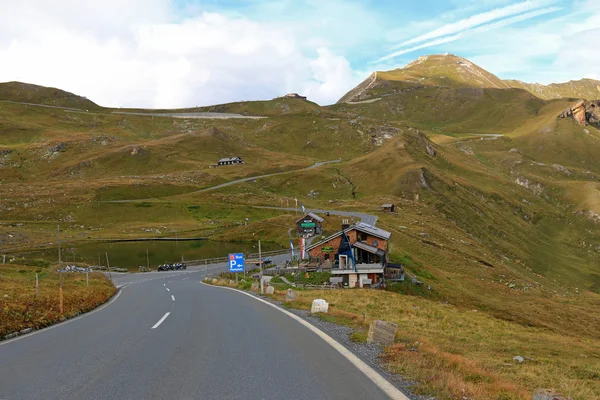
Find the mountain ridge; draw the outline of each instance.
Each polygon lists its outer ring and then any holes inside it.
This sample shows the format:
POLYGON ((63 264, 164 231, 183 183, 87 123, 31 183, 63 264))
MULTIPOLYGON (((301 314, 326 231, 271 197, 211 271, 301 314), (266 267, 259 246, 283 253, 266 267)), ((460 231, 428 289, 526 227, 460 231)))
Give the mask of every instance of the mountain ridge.
POLYGON ((32 103, 56 107, 75 108, 80 109, 95 110, 103 108, 87 98, 61 89, 16 81, 0 82, 0 100, 27 103, 32 103))
POLYGON ((408 90, 415 90, 427 87, 454 88, 476 88, 519 89, 524 90, 543 100, 551 100, 563 98, 582 98, 588 100, 600 99, 600 81, 587 78, 563 83, 556 83, 545 85, 535 83, 531 84, 517 80, 503 80, 467 59, 456 55, 446 53, 442 55, 433 55, 423 56, 401 68, 388 71, 375 71, 366 79, 339 99, 337 104, 342 103, 366 101, 408 90))

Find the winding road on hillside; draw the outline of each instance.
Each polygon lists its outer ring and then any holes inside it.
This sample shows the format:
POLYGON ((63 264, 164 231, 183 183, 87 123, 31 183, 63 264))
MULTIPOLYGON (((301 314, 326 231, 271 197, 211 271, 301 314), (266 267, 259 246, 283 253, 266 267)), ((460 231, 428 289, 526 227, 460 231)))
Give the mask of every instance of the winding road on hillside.
MULTIPOLYGON (((201 283, 205 273, 204 268, 191 271, 167 273, 121 274, 112 277, 121 290, 111 302, 91 313, 37 332, 0 343, 0 399, 240 399, 407 399, 398 390, 368 365, 327 341, 316 331, 278 309, 250 295, 201 283)), ((210 274, 226 269, 226 264, 208 266, 210 274)))
MULTIPOLYGON (((318 162, 310 166, 294 170, 280 172, 274 173, 243 178, 231 181, 221 184, 202 189, 196 191, 185 193, 184 195, 207 192, 233 185, 237 184, 256 180, 264 178, 300 172, 310 170, 328 164, 341 162, 341 158, 340 160, 332 160, 328 161, 318 162)), ((132 203, 136 202, 145 201, 155 200, 157 198, 146 198, 142 199, 113 200, 102 201, 99 202, 112 203, 132 203)))

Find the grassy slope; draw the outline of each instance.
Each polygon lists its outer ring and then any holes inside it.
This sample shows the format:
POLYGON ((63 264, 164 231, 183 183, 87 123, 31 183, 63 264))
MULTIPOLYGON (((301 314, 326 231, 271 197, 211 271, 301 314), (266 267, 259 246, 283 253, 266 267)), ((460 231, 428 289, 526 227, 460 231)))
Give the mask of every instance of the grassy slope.
POLYGON ((63 107, 92 110, 100 109, 101 107, 86 98, 58 89, 18 82, 6 82, 0 84, 0 99, 4 100, 48 105, 52 106, 63 107))
POLYGON ((292 216, 250 207, 254 205, 277 206, 296 197, 307 206, 375 212, 381 203, 394 202, 400 206, 397 215, 380 214, 380 225, 392 232, 392 260, 405 263, 409 272, 433 287, 431 297, 448 300, 462 309, 476 308, 490 316, 584 340, 597 341, 600 281, 596 271, 598 230, 586 212, 598 209, 595 154, 599 152, 598 131, 588 127, 588 134, 570 120, 556 121, 556 115, 570 103, 564 101, 544 102, 521 90, 428 87, 390 95, 374 103, 347 104, 254 120, 176 120, 165 118, 70 113, 0 104, 0 149, 13 150, 2 158, 6 194, 0 201, 5 216, 0 231, 3 247, 24 245, 23 235, 31 241, 26 245, 51 241, 56 220, 74 221, 66 234, 69 240, 139 234, 141 227, 168 225, 171 230, 232 240, 242 240, 259 231, 264 240, 285 243, 292 216), (281 175, 205 193, 189 193, 195 189, 247 175, 300 166, 340 157, 342 162, 307 171, 281 175), (237 151, 253 162, 243 167, 208 169, 205 164, 224 151, 237 151), (96 200, 138 197, 170 197, 135 203, 101 203, 96 200), (89 173, 70 173, 85 160, 93 160, 89 173), (48 148, 67 142, 67 149, 48 158, 48 148), (249 215, 250 226, 227 227, 249 215), (480 133, 506 135, 499 138, 472 137, 480 133), (570 176, 552 165, 559 164, 570 172, 570 176), (529 188, 516 184, 526 177, 529 188), (78 229, 79 224, 103 230, 78 229), (436 136, 436 143, 429 142, 427 136, 436 136), (135 146, 144 151, 131 155, 135 146))
POLYGON ((277 98, 272 100, 260 101, 246 101, 199 107, 176 109, 120 109, 117 111, 126 112, 159 113, 187 113, 202 112, 229 113, 253 116, 271 116, 296 113, 315 111, 319 109, 319 105, 311 101, 294 98, 277 98))
MULTIPOLYGON (((395 344, 386 349, 383 360, 391 370, 419 383, 413 390, 420 394, 434 394, 441 399, 469 398, 478 399, 529 399, 534 390, 540 387, 554 388, 577 399, 590 399, 600 397, 600 387, 597 383, 600 349, 598 341, 584 340, 574 343, 571 337, 492 318, 476 309, 465 310, 430 300, 376 291, 297 291, 298 300, 285 304, 290 307, 308 309, 313 299, 322 297, 330 303, 330 311, 327 320, 348 325, 360 331, 367 329, 369 323, 377 319, 396 322, 399 326, 395 344), (527 358, 522 365, 511 359, 518 354, 527 358), (363 323, 363 312, 367 318, 363 323)), ((275 293, 274 298, 280 298, 284 293, 275 293)))
POLYGON ((516 80, 507 80, 505 81, 510 87, 523 89, 528 91, 538 97, 547 100, 565 98, 572 98, 577 99, 581 98, 591 100, 600 99, 600 81, 591 79, 583 79, 562 83, 545 85, 539 84, 531 84, 516 80))

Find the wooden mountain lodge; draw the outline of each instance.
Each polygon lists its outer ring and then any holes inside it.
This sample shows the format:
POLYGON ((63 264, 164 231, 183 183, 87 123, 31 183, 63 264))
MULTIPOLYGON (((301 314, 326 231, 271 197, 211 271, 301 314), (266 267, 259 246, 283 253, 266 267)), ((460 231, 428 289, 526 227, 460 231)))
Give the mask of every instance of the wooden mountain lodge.
POLYGON ((384 204, 381 206, 381 210, 384 212, 388 212, 393 213, 395 212, 395 205, 393 204, 384 204))
POLYGON ((307 250, 311 264, 316 264, 318 268, 326 269, 331 268, 332 277, 339 277, 345 287, 377 287, 382 286, 388 263, 388 243, 391 233, 368 224, 361 222, 352 225, 343 225, 341 231, 327 238, 308 247, 307 250))
POLYGON ((317 215, 311 212, 309 212, 301 218, 296 221, 297 235, 303 237, 308 237, 320 234, 322 231, 322 226, 324 219, 317 215))

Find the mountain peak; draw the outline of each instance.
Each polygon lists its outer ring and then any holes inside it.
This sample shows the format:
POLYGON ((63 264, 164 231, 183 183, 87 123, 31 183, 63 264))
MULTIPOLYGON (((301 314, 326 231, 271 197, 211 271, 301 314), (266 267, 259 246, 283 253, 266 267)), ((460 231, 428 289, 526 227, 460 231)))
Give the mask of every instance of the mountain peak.
POLYGON ((366 100, 373 96, 369 93, 378 93, 383 87, 388 91, 404 90, 410 88, 426 87, 473 88, 498 88, 505 89, 510 88, 504 81, 465 58, 447 53, 443 54, 423 56, 401 68, 389 71, 379 71, 375 73, 357 87, 344 96, 339 102, 349 102, 366 100))

